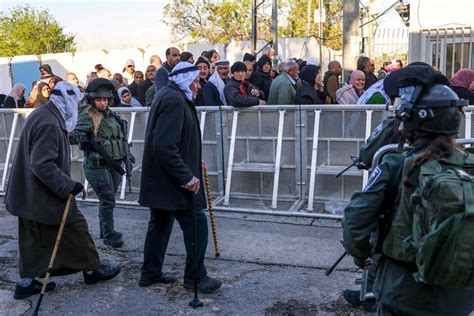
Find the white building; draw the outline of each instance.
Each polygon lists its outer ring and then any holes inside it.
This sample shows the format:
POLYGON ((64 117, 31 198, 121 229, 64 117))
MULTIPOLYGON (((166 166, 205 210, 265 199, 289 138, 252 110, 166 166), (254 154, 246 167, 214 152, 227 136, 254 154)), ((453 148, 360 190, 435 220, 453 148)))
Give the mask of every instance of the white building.
POLYGON ((410 9, 409 62, 423 61, 436 67, 450 78, 455 72, 461 68, 474 68, 474 0, 409 0, 410 9))

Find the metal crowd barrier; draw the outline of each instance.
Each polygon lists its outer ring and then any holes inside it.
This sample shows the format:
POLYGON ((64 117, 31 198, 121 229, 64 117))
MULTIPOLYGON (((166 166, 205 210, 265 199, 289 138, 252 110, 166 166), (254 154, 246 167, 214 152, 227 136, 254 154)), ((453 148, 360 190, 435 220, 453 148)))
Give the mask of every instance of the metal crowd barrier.
MULTIPOLYGON (((353 168, 339 178, 333 177, 350 163, 350 155, 357 155, 360 147, 383 118, 390 114, 384 106, 338 105, 291 105, 287 106, 258 106, 242 109, 229 106, 217 107, 198 107, 200 126, 202 133, 203 160, 207 162, 214 200, 212 205, 217 210, 256 214, 263 214, 340 219, 339 215, 321 213, 321 202, 329 200, 349 200, 354 191, 361 189, 367 180, 367 173, 353 168)), ((138 206, 137 197, 139 190, 145 131, 149 108, 115 108, 129 123, 128 141, 132 144, 132 152, 136 158, 131 181, 132 193, 127 193, 127 178, 123 177, 117 204, 138 206)), ((4 195, 8 179, 8 172, 13 160, 18 140, 26 118, 33 109, 0 109, 0 168, 2 175, 0 186, 0 195, 4 195)), ((82 168, 83 155, 77 146, 72 146, 72 177, 86 183, 82 168)), ((471 139, 473 107, 467 107, 460 135, 471 139)), ((98 200, 88 198, 92 203, 98 200)))

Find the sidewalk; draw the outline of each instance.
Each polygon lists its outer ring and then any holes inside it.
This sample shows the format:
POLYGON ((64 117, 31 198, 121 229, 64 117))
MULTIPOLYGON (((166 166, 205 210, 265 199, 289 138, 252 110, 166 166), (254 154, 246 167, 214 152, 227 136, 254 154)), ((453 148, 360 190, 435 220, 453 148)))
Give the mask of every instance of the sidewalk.
MULTIPOLYGON (((42 315, 161 315, 191 314, 202 315, 289 315, 368 315, 361 309, 351 308, 341 297, 342 290, 349 287, 355 289, 354 280, 361 273, 356 273, 350 258, 345 258, 329 278, 324 275, 325 270, 344 252, 339 242, 341 235, 340 223, 330 221, 317 221, 310 219, 295 219, 218 213, 216 221, 221 256, 215 259, 211 235, 210 233, 206 264, 210 275, 223 279, 223 287, 214 294, 201 294, 200 298, 204 303, 204 307, 193 311, 188 305, 194 294, 181 286, 184 267, 184 247, 181 230, 176 223, 169 245, 164 270, 173 272, 179 277, 178 282, 172 285, 155 285, 148 288, 140 288, 137 284, 140 273, 148 215, 145 209, 120 208, 116 210, 116 229, 124 233, 125 246, 117 251, 104 246, 98 236, 98 219, 96 206, 79 205, 86 218, 102 259, 122 265, 122 273, 112 281, 89 286, 82 283, 82 274, 53 278, 57 285, 55 292, 45 295, 42 305, 42 315)), ((12 300, 14 285, 18 278, 17 265, 18 258, 17 245, 17 219, 0 209, 0 314, 12 315, 24 313, 31 314, 38 296, 24 301, 12 300)))

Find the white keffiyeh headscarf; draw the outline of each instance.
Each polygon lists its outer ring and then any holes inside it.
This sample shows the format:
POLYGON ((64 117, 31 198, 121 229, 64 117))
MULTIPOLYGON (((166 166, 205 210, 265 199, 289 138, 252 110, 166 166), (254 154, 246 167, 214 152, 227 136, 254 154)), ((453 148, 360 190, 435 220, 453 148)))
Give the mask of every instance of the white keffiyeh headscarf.
POLYGON ((191 63, 185 62, 180 62, 174 67, 172 72, 169 75, 169 80, 175 82, 184 93, 187 98, 191 101, 193 100, 193 92, 189 89, 191 84, 199 75, 199 70, 197 66, 193 66, 191 63))
POLYGON ((84 98, 84 94, 80 92, 79 88, 65 81, 60 81, 62 82, 57 83, 54 88, 51 92, 50 101, 57 107, 65 121, 66 128, 68 132, 73 131, 77 123, 78 113, 78 106, 79 102, 84 98))
POLYGON ((224 93, 225 84, 218 72, 219 67, 224 66, 229 66, 229 62, 222 60, 220 60, 220 61, 216 63, 216 68, 214 74, 209 78, 209 82, 210 82, 215 85, 219 93, 221 101, 222 101, 223 105, 227 105, 226 99, 224 93))

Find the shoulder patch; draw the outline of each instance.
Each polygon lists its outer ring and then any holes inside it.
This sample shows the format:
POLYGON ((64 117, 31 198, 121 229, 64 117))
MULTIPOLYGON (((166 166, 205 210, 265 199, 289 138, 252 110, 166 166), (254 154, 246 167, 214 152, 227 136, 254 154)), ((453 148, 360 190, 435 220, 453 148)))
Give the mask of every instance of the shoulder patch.
POLYGON ((373 131, 368 140, 368 142, 372 141, 374 139, 379 136, 383 129, 383 122, 381 122, 373 131))
POLYGON ((364 187, 363 192, 364 192, 368 191, 377 180, 380 176, 382 172, 380 168, 378 167, 376 167, 372 172, 368 180, 368 182, 366 186, 364 187))

